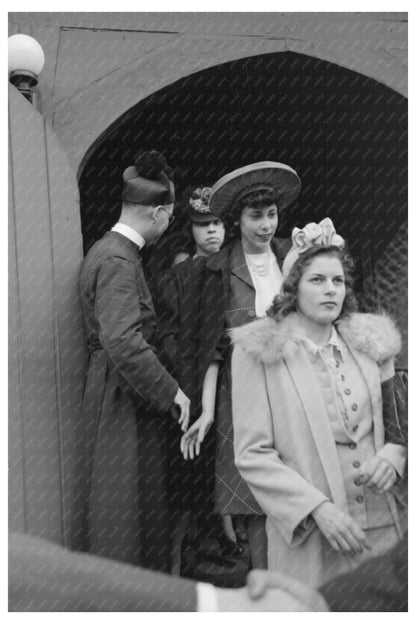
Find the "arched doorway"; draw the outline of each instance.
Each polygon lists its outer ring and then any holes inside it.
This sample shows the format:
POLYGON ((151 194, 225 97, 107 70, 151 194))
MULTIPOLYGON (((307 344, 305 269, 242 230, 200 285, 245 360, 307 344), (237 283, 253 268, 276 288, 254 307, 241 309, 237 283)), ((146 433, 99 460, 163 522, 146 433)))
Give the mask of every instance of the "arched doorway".
POLYGON ((163 150, 174 169, 178 195, 189 184, 212 183, 223 174, 237 167, 260 160, 279 160, 298 170, 303 186, 299 200, 281 220, 280 235, 289 235, 292 227, 329 215, 347 240, 358 266, 357 285, 367 309, 382 306, 397 316, 402 330, 406 327, 406 293, 402 291, 406 276, 403 243, 406 239, 407 207, 407 100, 389 88, 365 76, 322 60, 291 52, 257 56, 227 63, 187 76, 138 103, 114 123, 91 148, 83 162, 80 175, 81 213, 84 249, 101 236, 118 217, 120 208, 121 174, 139 148, 163 150), (384 282, 374 274, 388 263, 393 251, 396 255, 391 273, 392 281, 398 284, 385 296, 384 282))

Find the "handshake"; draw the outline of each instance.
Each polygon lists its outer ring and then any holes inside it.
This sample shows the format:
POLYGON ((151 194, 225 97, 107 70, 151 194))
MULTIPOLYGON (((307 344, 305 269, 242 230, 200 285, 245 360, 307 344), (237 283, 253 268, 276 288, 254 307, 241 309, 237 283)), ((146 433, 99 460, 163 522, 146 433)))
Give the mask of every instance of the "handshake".
POLYGON ((222 589, 216 588, 218 611, 260 612, 264 611, 275 612, 327 612, 329 609, 323 597, 315 590, 308 587, 285 574, 276 571, 252 570, 247 577, 247 586, 240 589, 222 589))

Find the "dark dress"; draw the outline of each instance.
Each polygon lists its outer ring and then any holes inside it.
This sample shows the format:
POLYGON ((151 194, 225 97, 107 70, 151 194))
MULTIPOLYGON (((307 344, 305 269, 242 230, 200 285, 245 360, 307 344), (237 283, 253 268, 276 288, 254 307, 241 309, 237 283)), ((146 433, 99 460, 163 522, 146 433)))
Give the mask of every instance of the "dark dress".
POLYGON ((94 554, 158 570, 170 571, 169 535, 169 517, 167 495, 167 423, 171 417, 168 413, 179 385, 160 363, 152 346, 156 338, 157 329, 152 301, 145 279, 137 246, 119 233, 109 232, 90 249, 83 263, 80 280, 80 291, 90 357, 82 409, 86 431, 86 477, 89 494, 88 520, 89 550, 94 554))
MULTIPOLYGON (((155 306, 160 330, 159 335, 160 340, 159 349, 161 360, 191 401, 190 425, 201 415, 202 379, 199 378, 197 365, 200 357, 200 295, 205 274, 206 257, 190 258, 158 277, 153 286, 155 306)), ((180 450, 181 430, 171 422, 169 429, 169 500, 172 509, 192 511, 206 517, 213 509, 214 476, 215 472, 215 439, 214 426, 207 434, 199 456, 192 461, 185 461, 180 450)))

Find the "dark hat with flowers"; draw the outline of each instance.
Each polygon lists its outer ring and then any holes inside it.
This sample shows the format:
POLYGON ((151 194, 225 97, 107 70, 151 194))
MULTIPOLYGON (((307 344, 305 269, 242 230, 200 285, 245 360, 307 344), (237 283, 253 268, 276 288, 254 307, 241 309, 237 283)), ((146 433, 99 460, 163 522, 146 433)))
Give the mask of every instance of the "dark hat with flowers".
POLYGON ((192 222, 201 223, 213 221, 218 218, 210 211, 209 204, 211 193, 211 187, 196 187, 190 194, 186 208, 187 215, 190 218, 192 222))

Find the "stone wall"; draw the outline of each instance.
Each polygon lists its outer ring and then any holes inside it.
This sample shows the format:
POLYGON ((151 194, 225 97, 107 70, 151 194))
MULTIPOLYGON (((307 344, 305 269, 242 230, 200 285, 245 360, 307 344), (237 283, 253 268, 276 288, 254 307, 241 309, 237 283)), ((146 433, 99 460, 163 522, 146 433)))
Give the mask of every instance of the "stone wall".
POLYGON ((291 51, 325 60, 358 72, 374 79, 403 95, 407 95, 407 13, 114 13, 9 13, 10 34, 21 32, 35 37, 43 47, 46 57, 46 65, 40 77, 38 89, 38 107, 63 143, 73 168, 77 171, 86 152, 101 134, 126 111, 151 94, 188 75, 229 61, 262 54, 291 51))

